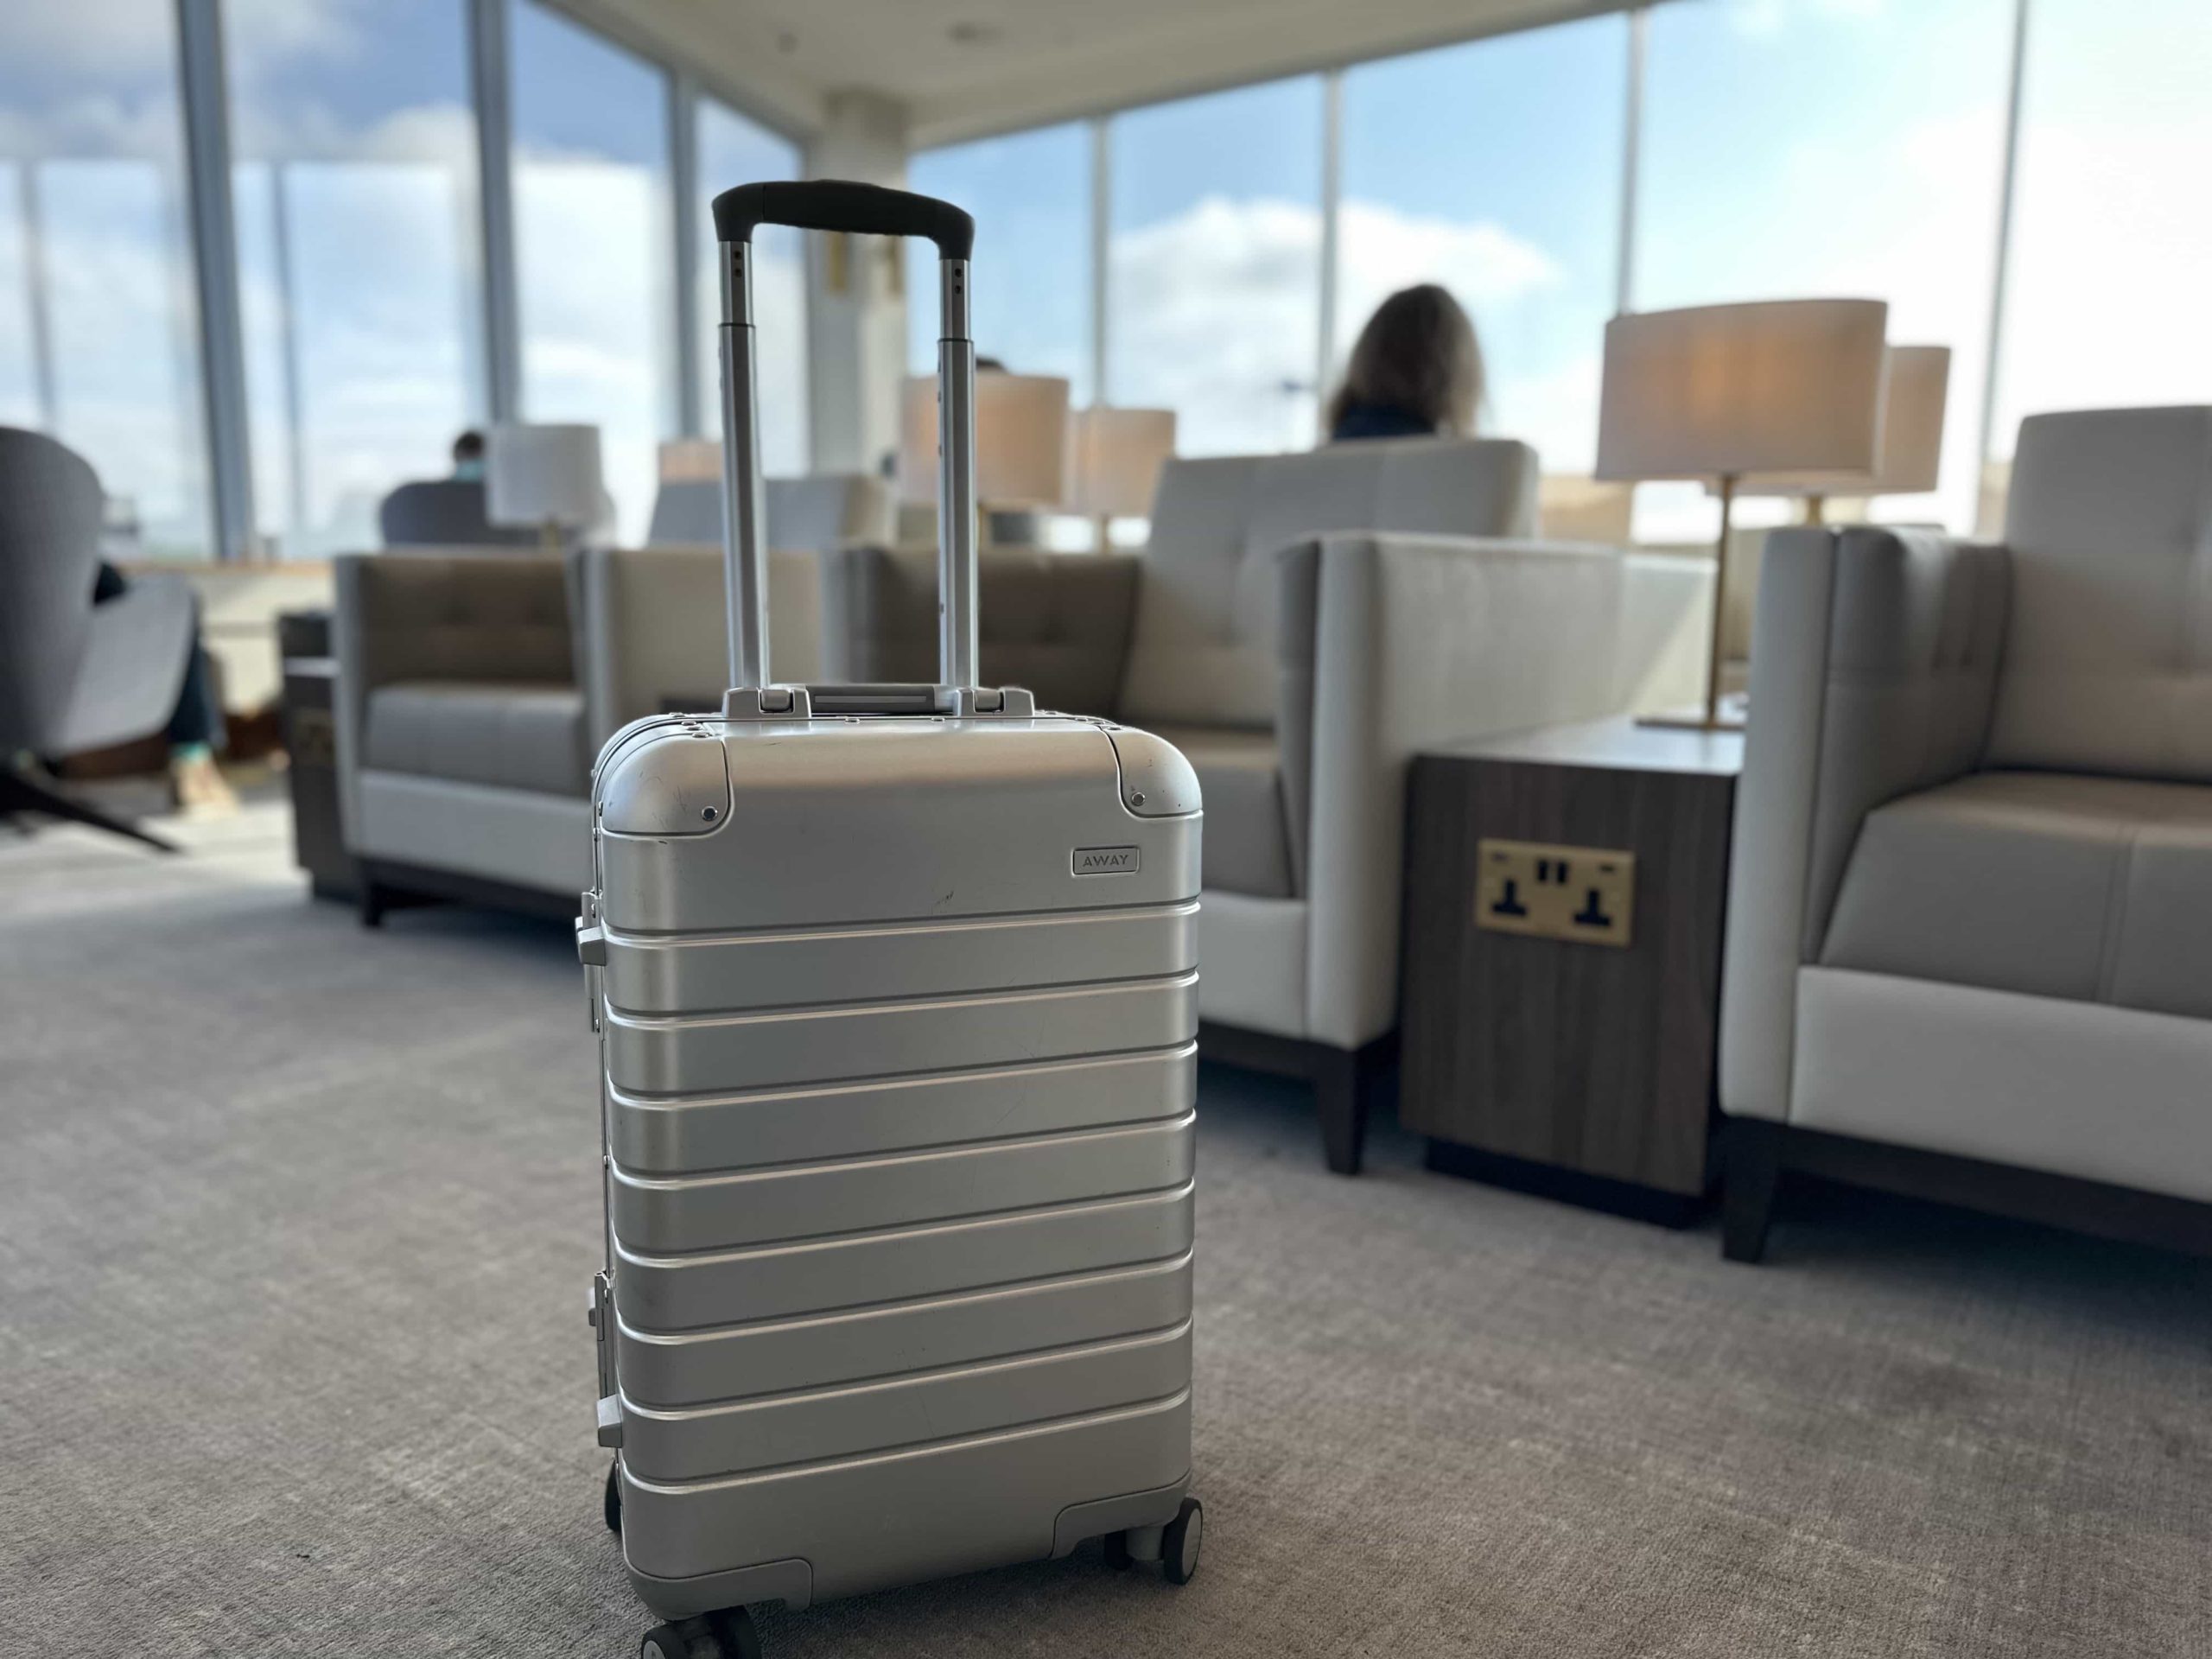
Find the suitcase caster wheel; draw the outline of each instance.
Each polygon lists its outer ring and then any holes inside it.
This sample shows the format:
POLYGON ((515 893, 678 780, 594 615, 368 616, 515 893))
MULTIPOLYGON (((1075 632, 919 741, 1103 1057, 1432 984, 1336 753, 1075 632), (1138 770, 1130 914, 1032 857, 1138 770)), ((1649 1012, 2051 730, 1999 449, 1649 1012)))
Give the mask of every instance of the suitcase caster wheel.
POLYGON ((1128 1571, 1135 1565, 1125 1532, 1116 1531, 1104 1535, 1103 1541, 1105 1560, 1109 1567, 1117 1571, 1128 1571))
POLYGON ((1179 1586, 1188 1583, 1198 1570, 1203 1533, 1203 1507, 1198 1500, 1185 1496, 1174 1520, 1166 1528, 1162 1541, 1162 1561, 1164 1575, 1169 1583, 1179 1586))
POLYGON ((757 1630, 747 1611, 741 1606, 655 1627, 641 1638, 640 1659, 760 1659, 761 1649, 757 1630))

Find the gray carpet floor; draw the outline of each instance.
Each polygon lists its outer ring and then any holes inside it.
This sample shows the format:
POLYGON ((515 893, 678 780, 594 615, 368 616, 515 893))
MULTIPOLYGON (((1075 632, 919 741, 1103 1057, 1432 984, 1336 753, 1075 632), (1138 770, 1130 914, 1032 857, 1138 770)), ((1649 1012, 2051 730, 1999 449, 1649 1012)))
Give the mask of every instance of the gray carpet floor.
MULTIPOLYGON (((1815 1190, 1792 1198, 1769 1268, 1724 1266, 1710 1230, 1670 1232, 1421 1173, 1410 1145, 1387 1134, 1363 1179, 1321 1172, 1308 1109, 1290 1089, 1211 1071, 1204 1081, 1196 1471, 1209 1518, 1204 1570, 1186 1590, 1108 1571, 1096 1553, 769 1618, 771 1655, 1721 1656, 2175 1656, 2212 1654, 2212 1267, 1928 1207, 1815 1190)), ((0 843, 0 1653, 622 1655, 644 1627, 601 1522, 584 1292, 598 1252, 592 1070, 579 977, 562 930, 461 910, 407 912, 368 936, 341 909, 307 902, 283 870, 280 818, 251 814, 167 861, 67 832, 0 843)))

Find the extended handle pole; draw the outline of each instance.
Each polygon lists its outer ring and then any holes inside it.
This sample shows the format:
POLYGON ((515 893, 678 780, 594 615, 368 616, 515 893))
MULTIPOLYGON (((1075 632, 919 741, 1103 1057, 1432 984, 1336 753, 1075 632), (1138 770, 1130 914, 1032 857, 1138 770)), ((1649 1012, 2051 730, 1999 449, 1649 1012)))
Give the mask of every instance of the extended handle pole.
POLYGON ((951 687, 975 688, 978 663, 976 526, 973 456, 975 352, 970 327, 969 265, 975 226, 966 212, 941 200, 850 181, 748 183, 721 193, 712 204, 721 251, 721 320, 720 340, 724 416, 724 535, 732 686, 747 690, 764 685, 767 665, 764 495, 760 460, 750 240, 757 226, 776 224, 824 232, 930 238, 940 253, 939 429, 939 675, 951 687))
POLYGON ((947 257, 940 264, 941 330, 938 359, 940 481, 938 513, 939 672, 944 682, 957 688, 978 684, 977 521, 973 461, 975 348, 970 332, 968 260, 947 257))
POLYGON ((718 334, 724 423, 723 464, 723 531, 730 685, 750 690, 766 685, 768 666, 765 556, 765 499, 760 463, 750 241, 736 240, 720 244, 721 320, 718 334))

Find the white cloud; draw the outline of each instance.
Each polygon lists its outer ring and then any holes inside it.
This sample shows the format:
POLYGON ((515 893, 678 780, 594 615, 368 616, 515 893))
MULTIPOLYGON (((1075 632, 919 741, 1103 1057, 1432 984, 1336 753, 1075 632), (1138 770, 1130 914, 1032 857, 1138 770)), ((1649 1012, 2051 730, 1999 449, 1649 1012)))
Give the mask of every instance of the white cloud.
POLYGON ((2196 109, 2114 112, 2107 120, 2031 123, 2024 135, 1995 448, 2010 454, 2018 423, 2025 414, 2067 409, 2212 401, 2212 315, 2204 300, 2212 281, 2212 205, 2206 194, 2202 162, 2212 155, 2212 111, 2196 109))
POLYGON ((1312 440, 1319 294, 1319 213, 1315 207, 1279 200, 1236 200, 1209 195, 1180 214, 1115 238, 1111 251, 1111 396, 1123 405, 1172 407, 1179 412, 1179 447, 1186 454, 1268 451, 1302 446, 1312 440))
MULTIPOLYGON (((1277 199, 1235 200, 1209 195, 1179 214, 1116 238, 1112 247, 1112 396, 1121 404, 1171 406, 1181 413, 1179 447, 1192 454, 1302 448, 1313 439, 1321 226, 1318 207, 1277 199)), ((1565 274, 1546 251, 1491 222, 1464 223, 1405 213, 1384 204, 1357 199, 1344 204, 1339 222, 1340 350, 1374 304, 1390 291, 1420 281, 1441 281, 1478 313, 1516 303, 1560 283, 1565 274)))
POLYGON ((1888 10, 1887 0, 1734 0, 1729 9, 1730 22, 1738 35, 1764 40, 1782 34, 1808 10, 1819 16, 1842 18, 1855 22, 1870 22, 1882 17, 1888 10))
POLYGON ((0 10, 0 58, 20 71, 28 68, 41 77, 60 81, 79 76, 105 79, 131 79, 167 73, 173 68, 175 48, 175 7, 137 0, 73 0, 67 4, 16 2, 0 10))
POLYGON ((1407 214, 1382 203, 1354 198, 1341 204, 1339 223, 1339 349, 1344 349, 1374 306, 1389 293, 1414 283, 1431 281, 1446 287, 1472 314, 1505 306, 1557 286, 1567 274, 1548 251, 1491 221, 1466 222, 1407 214))

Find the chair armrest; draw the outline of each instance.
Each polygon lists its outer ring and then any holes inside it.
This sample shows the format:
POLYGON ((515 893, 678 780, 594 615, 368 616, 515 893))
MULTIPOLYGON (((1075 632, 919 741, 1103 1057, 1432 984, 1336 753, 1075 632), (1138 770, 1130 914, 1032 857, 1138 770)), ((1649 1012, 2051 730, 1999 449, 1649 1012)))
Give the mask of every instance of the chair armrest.
POLYGON ((1309 897, 1306 1019, 1309 1039, 1354 1048, 1389 1031, 1396 1020, 1405 774, 1413 753, 1445 741, 1601 716, 1618 707, 1618 650, 1623 605, 1623 559, 1612 550, 1567 544, 1368 533, 1325 537, 1294 545, 1281 560, 1281 701, 1277 724, 1293 823, 1306 823, 1300 889, 1309 897))
MULTIPOLYGON (((997 550, 979 556, 979 676, 987 685, 1025 687, 1035 694, 1039 707, 1082 715, 1110 715, 1117 698, 1133 626, 1141 561, 1131 555, 1068 556, 1029 550, 997 550)), ((829 621, 825 646, 830 678, 860 683, 932 682, 938 677, 937 575, 934 550, 851 546, 828 556, 823 572, 823 613, 829 621)))
POLYGON ((1764 544, 1755 616, 1745 759, 1736 801, 1725 950, 1719 1072, 1722 1105, 1732 1113, 1786 1119, 1792 1069, 1797 968, 1815 957, 1851 849, 1866 812, 1886 800, 1960 776, 1977 765, 1986 741, 2009 599, 2009 558, 2003 547, 1959 542, 1931 531, 1802 528, 1776 531, 1764 544))
POLYGON ((175 577, 143 576, 134 579, 123 593, 93 607, 71 694, 60 720, 49 739, 54 754, 72 755, 160 732, 175 708, 194 645, 196 601, 191 587, 175 577))
MULTIPOLYGON (((594 748, 631 721, 665 712, 671 703, 715 709, 730 675, 723 555, 716 549, 677 546, 640 549, 587 549, 581 556, 587 719, 594 748)), ((800 683, 822 677, 821 558, 812 553, 777 550, 769 555, 770 674, 778 682, 800 683)))

